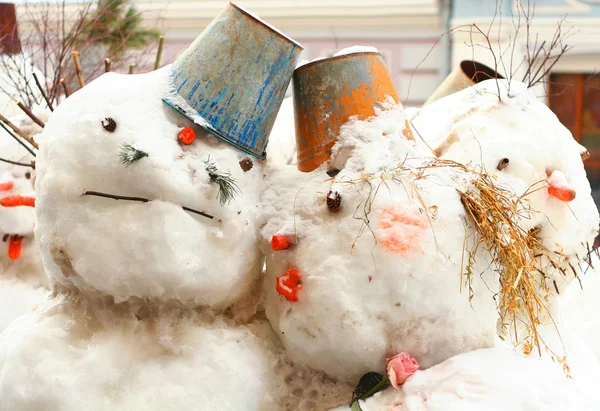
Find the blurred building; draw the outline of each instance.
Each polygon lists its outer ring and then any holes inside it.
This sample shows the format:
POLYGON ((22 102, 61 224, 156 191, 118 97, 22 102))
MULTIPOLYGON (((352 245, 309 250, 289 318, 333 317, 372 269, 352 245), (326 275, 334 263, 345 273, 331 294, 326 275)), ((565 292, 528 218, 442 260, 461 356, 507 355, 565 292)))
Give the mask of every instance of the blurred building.
MULTIPOLYGON (((531 54, 537 40, 538 47, 543 42, 547 49, 557 32, 558 23, 562 21, 561 28, 565 43, 571 48, 549 71, 548 75, 535 87, 536 92, 550 107, 578 141, 590 151, 592 157, 585 162, 596 203, 600 205, 600 77, 597 72, 600 67, 600 0, 537 0, 528 43, 524 16, 528 9, 528 0, 506 0, 497 3, 491 0, 452 0, 451 27, 464 27, 454 32, 451 43, 452 66, 456 66, 462 59, 476 59, 494 68, 494 57, 486 47, 483 39, 467 27, 474 23, 485 32, 489 31, 496 54, 499 72, 506 75, 512 66, 515 79, 521 80, 527 69, 527 64, 519 66, 529 49, 531 54), (515 36, 517 26, 521 26, 519 35, 515 36)), ((551 61, 545 67, 552 65, 551 61)))
MULTIPOLYGON (((443 3, 436 0, 270 0, 240 0, 235 3, 248 9, 304 45, 303 59, 310 60, 317 57, 330 55, 342 48, 355 45, 368 45, 376 47, 384 54, 404 103, 412 106, 422 104, 445 76, 447 58, 442 47, 433 47, 440 38, 441 33, 446 31, 447 15, 443 3)), ((165 61, 172 61, 201 31, 227 3, 226 1, 202 0, 175 0, 166 2, 154 1, 150 2, 136 1, 136 6, 148 16, 153 13, 159 20, 159 29, 166 34, 165 61)))

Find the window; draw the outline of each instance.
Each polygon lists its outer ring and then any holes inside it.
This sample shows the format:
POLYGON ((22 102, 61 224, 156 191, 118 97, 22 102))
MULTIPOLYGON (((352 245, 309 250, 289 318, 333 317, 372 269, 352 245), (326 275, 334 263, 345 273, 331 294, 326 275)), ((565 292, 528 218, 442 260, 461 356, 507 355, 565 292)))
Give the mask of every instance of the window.
POLYGON ((597 205, 600 205, 600 75, 581 73, 554 73, 551 75, 548 93, 549 97, 549 105, 562 123, 570 130, 577 141, 588 149, 591 156, 585 163, 586 170, 592 189, 592 194, 597 205))

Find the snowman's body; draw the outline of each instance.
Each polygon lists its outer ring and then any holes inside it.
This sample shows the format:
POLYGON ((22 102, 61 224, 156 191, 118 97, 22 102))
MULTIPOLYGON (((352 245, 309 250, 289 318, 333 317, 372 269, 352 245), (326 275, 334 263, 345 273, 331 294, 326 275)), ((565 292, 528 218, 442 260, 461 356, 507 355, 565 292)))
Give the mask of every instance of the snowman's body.
POLYGON ((416 147, 405 135, 405 118, 401 106, 393 106, 366 121, 354 121, 344 126, 329 166, 342 170, 332 179, 326 173, 326 165, 310 173, 302 173, 294 169, 269 169, 262 205, 265 214, 262 231, 267 263, 267 274, 264 284, 267 316, 284 343, 291 358, 341 379, 356 380, 366 372, 380 369, 386 358, 400 351, 411 352, 426 368, 461 352, 493 345, 496 313, 494 299, 498 281, 484 253, 478 252, 470 291, 462 276, 468 252, 478 240, 467 227, 466 216, 457 189, 464 187, 470 177, 450 168, 429 168, 419 177, 419 168, 434 159, 430 152, 416 147), (296 268, 302 277, 302 288, 297 294, 298 301, 289 301, 275 289, 278 280, 287 270, 296 268), (276 252, 269 249, 269 242, 275 234, 288 236, 293 243, 288 249, 276 252), (341 195, 340 211, 330 211, 326 203, 330 190, 341 195))

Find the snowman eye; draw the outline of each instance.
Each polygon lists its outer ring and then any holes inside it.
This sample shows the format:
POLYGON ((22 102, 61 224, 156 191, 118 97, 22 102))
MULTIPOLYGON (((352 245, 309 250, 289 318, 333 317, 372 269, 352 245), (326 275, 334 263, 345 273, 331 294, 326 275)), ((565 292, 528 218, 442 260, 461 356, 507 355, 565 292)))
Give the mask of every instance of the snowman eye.
POLYGON ((506 168, 509 164, 509 159, 507 158, 503 158, 498 162, 497 169, 501 171, 502 170, 506 168))
POLYGON ((31 173, 30 172, 26 172, 25 174, 25 178, 28 179, 32 178, 31 177, 31 173))
POLYGON ((108 117, 101 121, 101 123, 102 127, 107 131, 112 133, 113 132, 116 130, 117 125, 113 118, 108 117))

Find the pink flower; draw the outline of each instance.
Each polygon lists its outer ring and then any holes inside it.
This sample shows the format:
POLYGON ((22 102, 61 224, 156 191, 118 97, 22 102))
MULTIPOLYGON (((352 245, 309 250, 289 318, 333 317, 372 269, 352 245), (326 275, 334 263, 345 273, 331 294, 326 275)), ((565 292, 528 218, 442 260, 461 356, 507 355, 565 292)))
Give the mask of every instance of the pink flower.
POLYGON ((419 363, 407 353, 402 352, 393 357, 386 359, 387 374, 392 386, 396 389, 400 389, 400 385, 404 384, 408 378, 414 374, 419 368, 419 363))

